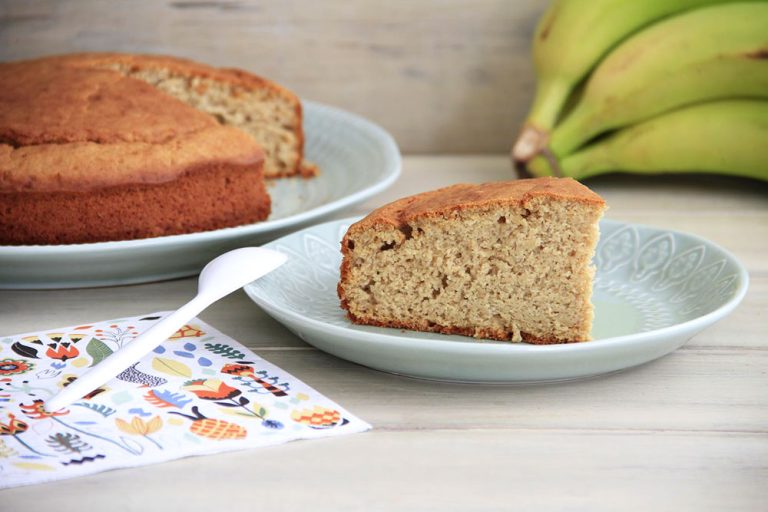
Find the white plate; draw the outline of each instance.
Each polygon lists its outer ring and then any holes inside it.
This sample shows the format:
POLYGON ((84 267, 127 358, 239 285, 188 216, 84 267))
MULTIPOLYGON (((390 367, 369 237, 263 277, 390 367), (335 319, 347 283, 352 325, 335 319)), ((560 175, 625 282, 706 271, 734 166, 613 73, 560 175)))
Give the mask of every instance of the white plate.
POLYGON ((340 307, 336 291, 341 257, 338 243, 354 218, 314 226, 265 245, 289 255, 289 261, 279 269, 246 287, 247 294, 269 314, 311 345, 339 357, 379 370, 421 378, 469 382, 538 382, 580 378, 612 372, 639 365, 660 357, 680 347, 695 334, 730 313, 742 299, 748 287, 748 273, 733 256, 714 244, 693 235, 607 220, 601 221, 601 236, 595 259, 597 271, 593 301, 595 305, 594 341, 582 343, 544 346, 475 340, 471 338, 356 325, 350 324, 340 307))
POLYGON ((393 138, 380 127, 360 117, 338 109, 305 101, 306 158, 319 165, 321 174, 316 178, 307 180, 299 178, 277 180, 269 189, 273 202, 273 212, 265 222, 212 231, 137 240, 84 244, 41 246, 0 246, 0 288, 63 288, 137 283, 194 275, 210 260, 227 250, 248 245, 258 245, 321 219, 379 193, 393 183, 400 173, 401 161, 398 148, 393 138))

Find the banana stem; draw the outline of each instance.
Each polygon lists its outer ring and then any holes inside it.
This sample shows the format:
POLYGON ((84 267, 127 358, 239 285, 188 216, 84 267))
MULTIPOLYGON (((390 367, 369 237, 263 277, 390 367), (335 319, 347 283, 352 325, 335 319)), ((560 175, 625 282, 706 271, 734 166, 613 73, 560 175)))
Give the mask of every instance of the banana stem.
POLYGON ((548 139, 548 133, 537 128, 531 125, 525 125, 514 144, 511 153, 511 157, 516 166, 526 163, 539 154, 542 149, 546 147, 548 139))
POLYGON ((554 126, 571 90, 570 85, 559 81, 543 81, 538 84, 535 98, 530 112, 527 121, 514 144, 511 153, 511 157, 516 164, 528 162, 546 146, 549 138, 549 133, 554 126))
POLYGON ((563 157, 572 154, 587 142, 591 138, 597 134, 593 127, 595 123, 591 123, 590 113, 584 107, 577 108, 558 125, 552 132, 550 137, 549 146, 553 153, 559 157, 563 157))
POLYGON ((537 89, 532 108, 528 117, 527 124, 532 125, 543 131, 550 132, 554 127, 571 91, 572 87, 569 83, 558 80, 542 80, 537 89))

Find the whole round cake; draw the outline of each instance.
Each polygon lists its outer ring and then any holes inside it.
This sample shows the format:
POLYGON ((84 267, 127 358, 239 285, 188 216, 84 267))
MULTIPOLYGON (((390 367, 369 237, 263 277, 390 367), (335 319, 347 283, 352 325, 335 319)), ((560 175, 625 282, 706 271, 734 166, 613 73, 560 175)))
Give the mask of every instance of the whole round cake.
POLYGON ((270 212, 270 201, 263 178, 311 174, 314 168, 304 163, 300 102, 296 96, 272 82, 238 70, 222 70, 189 61, 167 57, 108 54, 79 54, 0 64, 0 216, 0 244, 67 244, 152 237, 215 229, 266 220, 270 212))

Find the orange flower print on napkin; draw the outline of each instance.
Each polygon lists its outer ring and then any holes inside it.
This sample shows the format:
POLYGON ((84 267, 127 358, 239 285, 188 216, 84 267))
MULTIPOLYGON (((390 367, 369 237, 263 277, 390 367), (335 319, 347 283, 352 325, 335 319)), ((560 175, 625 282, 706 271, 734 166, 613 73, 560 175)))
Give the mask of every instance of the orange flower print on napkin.
POLYGON ((222 400, 231 399, 241 394, 241 391, 224 383, 224 382, 218 379, 196 379, 185 383, 183 389, 192 392, 199 398, 206 400, 222 400))
POLYGON ((0 376, 6 376, 25 373, 34 369, 34 363, 18 359, 13 359, 8 358, 0 360, 0 376))
POLYGON ((268 410, 256 403, 252 404, 249 399, 242 395, 242 391, 234 387, 230 386, 218 379, 196 379, 185 383, 183 389, 193 393, 199 398, 212 401, 216 404, 226 408, 239 408, 245 411, 245 413, 239 412, 234 413, 245 417, 257 418, 262 421, 262 426, 271 429, 283 429, 283 423, 267 418, 268 410))

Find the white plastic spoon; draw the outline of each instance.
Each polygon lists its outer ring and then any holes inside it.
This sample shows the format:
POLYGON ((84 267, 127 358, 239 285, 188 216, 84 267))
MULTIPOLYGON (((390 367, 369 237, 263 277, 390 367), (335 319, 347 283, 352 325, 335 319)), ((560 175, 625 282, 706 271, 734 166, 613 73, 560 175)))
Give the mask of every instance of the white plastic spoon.
POLYGON ((210 261, 200 273, 198 285, 198 294, 189 302, 151 327, 145 332, 119 350, 110 355, 93 368, 78 378, 45 403, 45 408, 52 412, 64 408, 119 374, 172 335, 187 322, 213 303, 249 283, 280 267, 287 259, 286 255, 269 249, 251 247, 232 250, 210 261))

